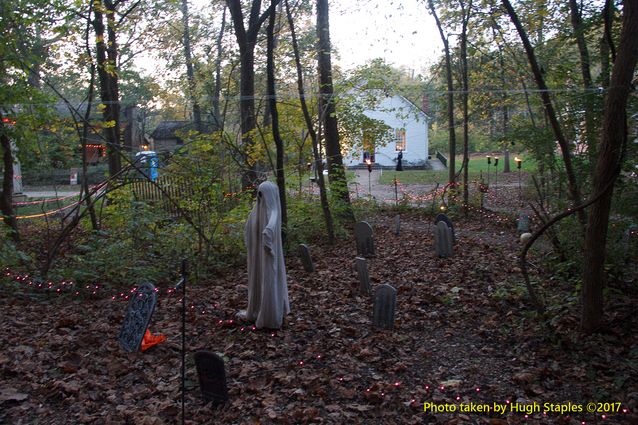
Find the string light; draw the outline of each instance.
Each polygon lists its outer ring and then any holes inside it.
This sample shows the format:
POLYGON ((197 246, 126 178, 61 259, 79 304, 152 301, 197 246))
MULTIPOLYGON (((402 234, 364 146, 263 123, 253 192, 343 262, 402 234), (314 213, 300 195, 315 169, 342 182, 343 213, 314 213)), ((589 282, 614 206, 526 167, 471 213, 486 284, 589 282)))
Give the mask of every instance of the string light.
MULTIPOLYGON (((66 289, 76 288, 77 284, 73 280, 65 279, 57 283, 51 280, 44 282, 39 282, 33 278, 27 273, 22 274, 14 272, 9 268, 2 269, 1 275, 18 282, 31 286, 35 283, 38 283, 38 288, 44 286, 45 290, 54 290, 59 294, 66 289)), ((386 384, 375 383, 374 385, 365 387, 365 393, 371 395, 376 391, 377 396, 385 399, 388 394, 388 390, 393 387, 399 397, 403 387, 402 381, 397 380, 393 380, 386 384)), ((239 324, 233 319, 219 319, 215 322, 223 328, 237 326, 240 332, 256 331, 256 325, 247 326, 239 324)), ((321 362, 324 358, 324 354, 318 353, 312 356, 308 359, 300 359, 295 362, 300 367, 310 367, 313 362, 321 362)), ((89 284, 87 285, 82 285, 82 289, 88 289, 94 294, 106 288, 98 284, 89 284)), ((122 292, 111 297, 112 300, 120 299, 129 299, 129 294, 134 292, 138 289, 134 286, 130 291, 122 292)), ((158 288, 154 288, 158 296, 163 293, 170 298, 174 291, 170 290, 162 291, 158 288)), ((410 405, 420 407, 416 404, 416 400, 412 395, 408 398, 402 398, 410 405)), ((470 386, 472 393, 477 394, 481 392, 480 386, 470 386)), ((427 393, 430 394, 430 385, 425 383, 424 388, 427 393)), ((443 393, 446 389, 444 384, 437 387, 443 393)), ((460 401, 462 392, 455 396, 455 401, 460 401)), ((344 382, 344 376, 340 376, 336 379, 340 382, 344 382)), ((629 409, 623 408, 622 413, 628 413, 629 409)), ((603 414, 600 419, 606 420, 607 416, 603 414)), ((509 405, 512 402, 508 399, 504 402, 509 405)), ((75 290, 74 294, 79 296, 79 291, 75 290)), ((277 334, 273 332, 270 334, 273 338, 277 334)), ((214 308, 219 308, 219 304, 214 304, 214 308)), ((543 416, 547 416, 547 411, 543 411, 543 416)), ((529 415, 525 415, 526 420, 530 419, 529 415)), ((581 425, 587 422, 581 419, 581 425)), ((203 314, 207 310, 201 310, 203 314)), ((196 314, 199 310, 194 310, 196 314)))

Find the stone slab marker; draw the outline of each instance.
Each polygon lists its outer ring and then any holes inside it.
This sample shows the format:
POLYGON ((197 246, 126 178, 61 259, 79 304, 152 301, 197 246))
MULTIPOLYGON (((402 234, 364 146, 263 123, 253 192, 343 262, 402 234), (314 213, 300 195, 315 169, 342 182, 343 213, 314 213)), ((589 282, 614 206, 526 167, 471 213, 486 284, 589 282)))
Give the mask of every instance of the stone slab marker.
POLYGON ((394 329, 394 320, 396 305, 396 296, 397 292, 395 288, 388 284, 383 284, 378 286, 375 292, 373 311, 373 326, 380 329, 394 329))
POLYGON ((304 244, 300 244, 298 249, 299 255, 302 261, 305 272, 314 272, 315 268, 311 257, 309 247, 304 244))
POLYGON ((212 402, 215 407, 228 401, 228 393, 226 376, 223 359, 213 352, 203 350, 195 352, 194 357, 201 391, 203 397, 206 402, 212 402))
POLYGON ((453 224, 451 220, 444 214, 438 214, 435 219, 434 225, 438 224, 441 221, 445 222, 450 229, 451 230, 452 240, 453 243, 456 243, 455 232, 453 224))
POLYGON ((518 218, 517 223, 517 230, 521 233, 525 233, 529 232, 530 226, 529 228, 530 220, 530 219, 528 215, 521 213, 518 218))
POLYGON ((140 350, 140 346, 145 333, 148 328, 156 304, 157 296, 154 285, 150 283, 144 283, 136 289, 129 302, 127 312, 119 332, 118 341, 122 349, 127 352, 135 352, 140 350))
POLYGON ((439 221, 436 226, 434 230, 434 242, 436 255, 441 258, 451 257, 453 254, 452 238, 452 234, 451 230, 444 221, 439 221))
POLYGON ((364 221, 356 223, 354 230, 356 242, 357 251, 357 255, 365 257, 374 257, 375 253, 372 228, 369 223, 364 221))
POLYGON ((394 218, 394 232, 397 237, 400 233, 401 222, 400 219, 400 215, 396 215, 394 218))
POLYGON ((370 295, 371 291, 371 287, 369 275, 367 265, 366 259, 362 257, 355 257, 355 266, 357 271, 359 282, 359 293, 362 295, 370 295))

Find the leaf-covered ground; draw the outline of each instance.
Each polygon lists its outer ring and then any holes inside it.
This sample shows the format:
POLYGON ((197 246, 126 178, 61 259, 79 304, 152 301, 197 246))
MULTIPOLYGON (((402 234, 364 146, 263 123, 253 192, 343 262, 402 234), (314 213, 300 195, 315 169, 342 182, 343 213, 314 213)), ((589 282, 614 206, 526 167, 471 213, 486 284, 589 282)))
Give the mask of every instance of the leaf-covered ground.
MULTIPOLYGON (((192 358, 187 359, 186 423, 444 423, 448 424, 585 423, 638 423, 638 348, 635 281, 608 294, 607 327, 604 333, 586 338, 578 333, 578 304, 574 287, 550 278, 543 269, 533 268, 533 280, 541 282, 543 295, 556 305, 543 317, 536 316, 529 306, 517 266, 518 238, 514 221, 475 212, 468 218, 459 218, 456 223, 457 243, 453 259, 435 259, 432 241, 431 217, 414 213, 402 215, 401 235, 395 236, 392 213, 369 219, 375 230, 377 256, 368 262, 373 285, 390 282, 398 291, 395 330, 378 332, 371 325, 372 301, 357 294, 357 275, 353 268, 355 242, 344 241, 333 247, 310 245, 318 272, 307 274, 296 256, 286 258, 292 312, 281 331, 256 330, 235 321, 235 313, 246 306, 246 274, 243 269, 227 270, 223 275, 209 276, 188 288, 187 343, 189 352, 203 348, 223 354, 226 361, 230 398, 228 405, 214 410, 202 401, 192 358), (540 411, 525 418, 525 413, 424 413, 424 402, 459 405, 509 403, 520 407, 538 402, 540 411), (569 402, 586 408, 587 402, 620 402, 627 413, 595 414, 585 412, 565 414, 542 411, 569 402)), ((178 295, 162 286, 150 330, 165 334, 169 340, 143 353, 122 353, 116 339, 127 304, 125 292, 80 301, 74 296, 43 297, 24 283, 6 282, 0 297, 0 423, 23 424, 99 423, 170 424, 180 421, 181 302, 178 295)))

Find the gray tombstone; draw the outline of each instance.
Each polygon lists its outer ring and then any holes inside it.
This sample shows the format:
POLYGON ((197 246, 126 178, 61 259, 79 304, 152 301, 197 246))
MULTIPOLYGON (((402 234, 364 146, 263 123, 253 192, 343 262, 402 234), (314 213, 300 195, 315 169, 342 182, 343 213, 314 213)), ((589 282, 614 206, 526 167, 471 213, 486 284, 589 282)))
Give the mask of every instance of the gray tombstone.
POLYGON ((517 222, 517 230, 521 233, 526 233, 530 231, 530 220, 529 216, 523 213, 521 213, 518 218, 517 222))
POLYGON ((140 346, 145 333, 148 328, 156 304, 157 296, 154 285, 150 283, 144 283, 137 288, 129 302, 127 312, 121 327, 118 338, 119 343, 122 349, 127 352, 135 352, 140 350, 140 346))
POLYGON ((397 292, 395 288, 388 284, 383 284, 378 286, 375 292, 373 311, 373 326, 382 329, 394 329, 394 320, 396 305, 396 296, 397 292))
POLYGON ((372 228, 369 223, 364 221, 356 223, 354 231, 356 241, 357 255, 365 257, 374 257, 375 253, 372 228))
POLYGON ((315 268, 311 257, 309 247, 304 244, 300 244, 298 249, 299 255, 302 261, 305 272, 314 272, 315 268))
POLYGON ((452 234, 451 230, 444 221, 439 221, 436 226, 434 230, 434 242, 436 255, 441 258, 451 257, 453 255, 453 251, 452 234))
POLYGON ((215 407, 228 401, 228 394, 226 374, 223 359, 213 352, 202 350, 195 352, 194 357, 201 391, 203 397, 206 402, 212 402, 213 406, 215 407))
POLYGON ((445 222, 450 229, 451 230, 452 240, 453 243, 456 243, 454 226, 453 225, 452 221, 446 215, 441 213, 436 216, 434 224, 436 225, 437 224, 441 221, 445 222))
POLYGON ((400 219, 400 215, 396 215, 394 219, 394 232, 397 237, 400 233, 401 222, 400 219))
POLYGON ((361 295, 370 295, 371 291, 371 287, 369 275, 367 265, 366 259, 362 257, 355 257, 355 266, 357 271, 359 282, 359 291, 361 295))

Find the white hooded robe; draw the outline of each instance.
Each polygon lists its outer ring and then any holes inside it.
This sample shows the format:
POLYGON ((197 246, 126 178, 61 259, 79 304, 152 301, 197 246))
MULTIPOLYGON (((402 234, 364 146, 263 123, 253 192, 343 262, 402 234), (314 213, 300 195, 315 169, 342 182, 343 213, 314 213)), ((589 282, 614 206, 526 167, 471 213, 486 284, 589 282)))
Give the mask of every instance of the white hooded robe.
POLYGON ((248 305, 245 317, 251 321, 255 321, 256 328, 268 328, 277 329, 281 327, 284 315, 290 313, 286 274, 281 235, 281 216, 279 195, 277 185, 267 181, 260 184, 256 203, 249 216, 245 228, 245 242, 247 249, 248 283, 248 305))

